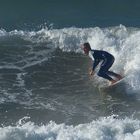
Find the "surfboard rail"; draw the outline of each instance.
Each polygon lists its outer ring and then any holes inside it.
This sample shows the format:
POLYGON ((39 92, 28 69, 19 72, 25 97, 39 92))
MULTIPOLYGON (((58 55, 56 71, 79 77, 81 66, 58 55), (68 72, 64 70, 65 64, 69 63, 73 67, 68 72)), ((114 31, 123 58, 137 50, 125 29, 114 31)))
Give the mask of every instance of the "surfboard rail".
POLYGON ((122 78, 122 79, 113 84, 106 86, 99 86, 99 91, 102 93, 110 94, 111 95, 116 94, 120 94, 118 93, 124 94, 125 92, 126 87, 125 89, 126 84, 125 79, 126 78, 122 78))

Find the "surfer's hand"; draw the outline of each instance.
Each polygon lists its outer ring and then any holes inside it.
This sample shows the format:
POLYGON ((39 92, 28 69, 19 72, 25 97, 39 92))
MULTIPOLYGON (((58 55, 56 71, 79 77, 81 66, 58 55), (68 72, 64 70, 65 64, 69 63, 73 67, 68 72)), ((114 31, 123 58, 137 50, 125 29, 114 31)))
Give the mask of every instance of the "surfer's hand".
POLYGON ((91 69, 89 73, 90 75, 94 75, 94 71, 91 69))

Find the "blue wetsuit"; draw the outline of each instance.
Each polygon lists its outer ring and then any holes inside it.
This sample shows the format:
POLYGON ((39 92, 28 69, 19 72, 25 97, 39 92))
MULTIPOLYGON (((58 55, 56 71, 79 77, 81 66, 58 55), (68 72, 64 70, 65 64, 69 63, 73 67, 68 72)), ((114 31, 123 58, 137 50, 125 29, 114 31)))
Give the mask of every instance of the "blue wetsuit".
POLYGON ((113 76, 117 77, 119 75, 111 71, 109 71, 109 69, 112 65, 113 64, 115 59, 114 56, 109 53, 105 51, 97 50, 91 50, 90 52, 89 50, 89 55, 93 61, 93 71, 94 71, 97 65, 101 62, 102 62, 100 69, 98 72, 98 76, 102 77, 109 80, 111 80, 113 79, 109 76, 113 76))

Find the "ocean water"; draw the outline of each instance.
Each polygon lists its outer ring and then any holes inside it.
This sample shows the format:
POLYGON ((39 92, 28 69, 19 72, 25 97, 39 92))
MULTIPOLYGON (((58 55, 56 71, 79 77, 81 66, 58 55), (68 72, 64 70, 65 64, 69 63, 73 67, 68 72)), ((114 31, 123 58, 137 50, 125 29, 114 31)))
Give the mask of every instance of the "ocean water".
POLYGON ((1 27, 0 32, 0 140, 139 140, 140 138, 140 73, 140 42, 139 9, 140 3, 137 1, 131 1, 127 0, 121 1, 108 0, 104 2, 99 0, 75 1, 66 1, 46 0, 35 1, 31 0, 27 1, 13 1, 9 2, 5 1, 0 4, 0 15, 1 19, 0 24, 1 27), (91 65, 90 59, 84 55, 80 47, 81 44, 88 41, 94 49, 98 49, 105 50, 111 53, 115 56, 115 62, 112 67, 112 70, 125 76, 125 85, 119 90, 111 91, 111 95, 107 93, 100 93, 99 86, 108 82, 98 76, 90 77, 88 74, 88 70, 91 65))
POLYGON ((46 25, 54 25, 52 26, 56 28, 75 27, 83 27, 81 28, 90 27, 102 27, 117 26, 121 24, 132 27, 139 27, 140 25, 140 18, 139 20, 140 14, 140 4, 138 0, 116 0, 118 1, 112 0, 108 0, 104 1, 100 0, 73 0, 69 1, 65 0, 35 0, 37 1, 31 0, 11 0, 13 1, 3 0, 5 1, 1 1, 0 8, 0 15, 1 19, 0 22, 1 28, 7 29, 9 31, 16 29, 20 29, 25 30, 25 29, 32 30, 39 29, 46 25))

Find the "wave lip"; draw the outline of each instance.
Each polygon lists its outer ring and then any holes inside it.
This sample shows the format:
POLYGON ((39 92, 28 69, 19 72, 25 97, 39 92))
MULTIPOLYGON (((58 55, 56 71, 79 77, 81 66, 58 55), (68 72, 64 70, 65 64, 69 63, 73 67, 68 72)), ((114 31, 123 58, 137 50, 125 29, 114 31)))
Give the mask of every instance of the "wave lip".
POLYGON ((80 124, 76 126, 69 126, 63 123, 64 124, 56 124, 55 122, 51 121, 50 120, 49 124, 43 125, 36 125, 32 122, 29 122, 31 121, 25 123, 24 119, 28 119, 28 117, 26 117, 20 120, 19 121, 16 126, 12 126, 2 127, 0 129, 0 139, 3 140, 14 140, 18 138, 22 140, 35 140, 33 139, 42 140, 136 140, 140 139, 140 121, 127 118, 126 118, 122 120, 117 118, 113 116, 112 116, 105 118, 101 118, 95 121, 95 120, 90 123, 84 124, 80 124))
MULTIPOLYGON (((83 53, 79 45, 85 42, 89 42, 93 49, 97 49, 102 50, 102 49, 111 53, 115 56, 115 62, 112 68, 116 72, 128 77, 127 78, 128 84, 132 87, 132 91, 130 88, 128 91, 136 92, 136 93, 140 91, 139 83, 140 79, 139 73, 140 67, 140 63, 139 59, 140 55, 139 51, 140 49, 140 42, 139 38, 140 34, 140 28, 127 27, 120 25, 121 26, 102 28, 97 27, 85 28, 79 28, 73 27, 69 28, 57 29, 42 28, 41 30, 37 31, 29 31, 15 30, 8 32, 3 29, 0 30, 0 49, 4 52, 8 50, 8 55, 3 56, 7 58, 3 63, 5 68, 7 65, 18 66, 22 69, 25 69, 42 63, 47 61, 54 56, 52 53, 58 48, 64 52, 68 52, 83 53), (7 59, 14 60, 8 64, 7 59), (13 55, 10 54, 13 53, 13 55)), ((5 53, 1 53, 2 55, 5 53)))

